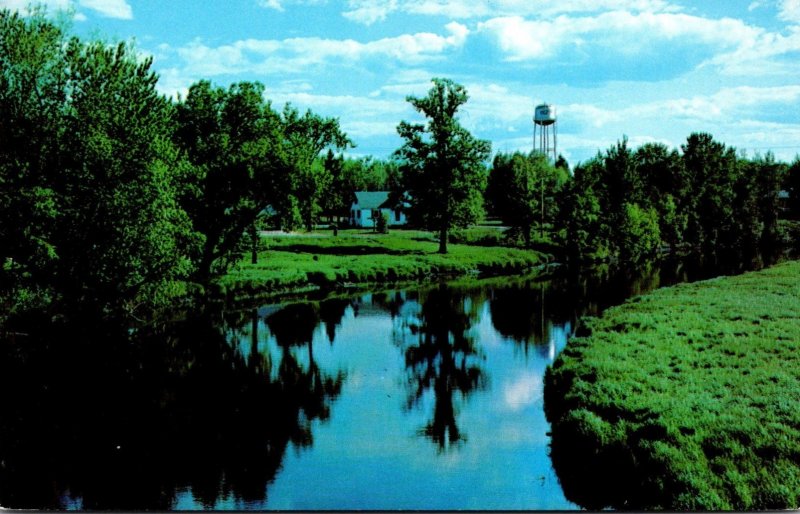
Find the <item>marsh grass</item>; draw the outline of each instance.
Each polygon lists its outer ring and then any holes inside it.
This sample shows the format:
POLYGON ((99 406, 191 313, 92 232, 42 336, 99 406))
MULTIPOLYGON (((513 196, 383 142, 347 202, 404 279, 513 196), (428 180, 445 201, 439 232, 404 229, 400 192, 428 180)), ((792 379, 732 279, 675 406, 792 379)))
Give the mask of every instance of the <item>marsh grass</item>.
POLYGON ((546 375, 546 411, 552 426, 552 458, 567 496, 586 508, 734 509, 797 508, 800 504, 800 262, 790 262, 757 272, 661 289, 609 310, 589 323, 589 336, 573 339, 546 375))

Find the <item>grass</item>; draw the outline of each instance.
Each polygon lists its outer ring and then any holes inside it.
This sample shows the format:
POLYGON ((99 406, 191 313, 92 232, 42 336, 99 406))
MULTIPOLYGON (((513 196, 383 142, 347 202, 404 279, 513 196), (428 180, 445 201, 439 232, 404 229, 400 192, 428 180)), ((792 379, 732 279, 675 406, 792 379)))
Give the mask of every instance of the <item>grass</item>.
POLYGON ((394 282, 404 280, 415 280, 433 276, 484 275, 513 274, 520 273, 552 261, 552 256, 541 252, 489 245, 490 238, 485 232, 492 229, 480 228, 473 234, 468 231, 459 232, 460 237, 475 244, 449 243, 447 255, 438 254, 438 241, 430 232, 409 230, 393 230, 386 234, 378 234, 363 230, 341 230, 336 238, 329 230, 303 235, 273 235, 262 238, 265 249, 259 252, 256 265, 244 259, 238 266, 219 281, 217 295, 230 298, 265 295, 283 291, 316 288, 333 288, 356 284, 394 282))
POLYGON ((546 411, 552 426, 552 458, 567 496, 586 508, 738 510, 799 508, 800 504, 800 262, 790 262, 757 272, 661 289, 609 310, 599 319, 590 320, 589 333, 572 340, 548 371, 545 385, 546 411))

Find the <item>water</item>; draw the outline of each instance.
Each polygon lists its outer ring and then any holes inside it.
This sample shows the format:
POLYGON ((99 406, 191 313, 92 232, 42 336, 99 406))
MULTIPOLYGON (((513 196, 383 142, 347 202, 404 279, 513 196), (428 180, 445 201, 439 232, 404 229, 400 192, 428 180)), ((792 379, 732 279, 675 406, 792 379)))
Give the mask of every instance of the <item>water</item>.
POLYGON ((660 286, 740 270, 707 263, 676 261, 612 274, 607 269, 584 275, 454 282, 320 300, 261 306, 240 311, 195 313, 190 319, 128 338, 95 327, 76 330, 63 327, 35 336, 19 336, 4 342, 0 356, 0 505, 15 508, 107 509, 492 509, 578 509, 564 495, 548 455, 549 427, 542 410, 543 373, 584 319, 626 298, 660 286))

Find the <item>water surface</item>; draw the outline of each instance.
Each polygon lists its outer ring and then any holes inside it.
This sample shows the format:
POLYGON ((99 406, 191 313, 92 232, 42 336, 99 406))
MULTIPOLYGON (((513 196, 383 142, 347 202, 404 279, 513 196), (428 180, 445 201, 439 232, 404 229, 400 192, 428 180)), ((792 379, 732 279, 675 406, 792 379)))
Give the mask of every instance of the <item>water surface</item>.
POLYGON ((8 338, 1 346, 0 362, 0 505, 13 508, 140 509, 578 509, 563 493, 548 454, 549 432, 542 405, 542 375, 586 317, 655 287, 742 269, 689 261, 676 261, 640 269, 572 275, 558 273, 547 280, 532 278, 473 280, 415 286, 366 294, 256 306, 233 312, 200 311, 183 321, 126 335, 96 327, 47 327, 39 333, 8 338))

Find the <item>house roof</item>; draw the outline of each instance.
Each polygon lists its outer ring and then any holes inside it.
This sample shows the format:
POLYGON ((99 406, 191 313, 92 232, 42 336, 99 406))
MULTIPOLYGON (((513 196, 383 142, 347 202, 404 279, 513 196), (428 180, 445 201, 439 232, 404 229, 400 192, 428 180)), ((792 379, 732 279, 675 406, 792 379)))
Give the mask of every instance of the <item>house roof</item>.
POLYGON ((370 209, 389 208, 385 205, 388 201, 389 197, 389 191, 383 191, 367 192, 363 191, 361 192, 355 192, 356 198, 356 203, 359 209, 370 209))

